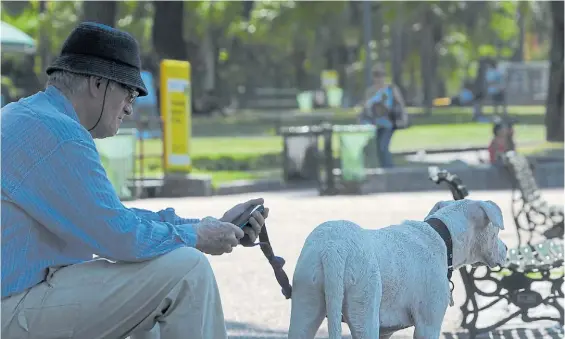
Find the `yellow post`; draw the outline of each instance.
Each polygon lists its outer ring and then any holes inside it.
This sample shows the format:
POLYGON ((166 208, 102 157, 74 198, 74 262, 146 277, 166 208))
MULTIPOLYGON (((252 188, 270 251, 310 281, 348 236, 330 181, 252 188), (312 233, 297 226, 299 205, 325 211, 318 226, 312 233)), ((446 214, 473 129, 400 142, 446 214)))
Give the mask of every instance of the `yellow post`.
POLYGON ((162 60, 160 67, 160 79, 161 83, 160 90, 161 101, 160 99, 161 115, 163 122, 164 173, 168 173, 172 172, 189 173, 191 169, 190 147, 191 131, 191 70, 190 63, 186 61, 172 60, 162 60))

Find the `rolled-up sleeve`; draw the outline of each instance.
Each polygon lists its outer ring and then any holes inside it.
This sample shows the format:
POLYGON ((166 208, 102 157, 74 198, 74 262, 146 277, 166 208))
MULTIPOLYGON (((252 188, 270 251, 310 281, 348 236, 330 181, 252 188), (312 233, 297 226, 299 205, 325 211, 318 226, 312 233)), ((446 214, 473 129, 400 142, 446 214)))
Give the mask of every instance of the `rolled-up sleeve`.
POLYGON ((99 156, 93 143, 72 140, 60 143, 51 153, 31 168, 16 188, 7 194, 25 211, 50 231, 65 240, 83 244, 91 249, 94 254, 111 259, 123 261, 140 261, 152 258, 184 246, 194 247, 196 243, 196 234, 193 226, 199 220, 180 218, 170 209, 155 213, 143 210, 126 208, 119 199, 100 162, 99 156))

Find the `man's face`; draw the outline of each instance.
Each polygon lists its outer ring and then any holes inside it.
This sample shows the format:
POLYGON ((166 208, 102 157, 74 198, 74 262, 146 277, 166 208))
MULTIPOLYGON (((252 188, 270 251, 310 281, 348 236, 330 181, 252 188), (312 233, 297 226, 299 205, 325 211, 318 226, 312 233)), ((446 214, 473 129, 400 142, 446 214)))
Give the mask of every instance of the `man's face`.
POLYGON ((378 74, 373 74, 373 78, 374 84, 376 87, 383 87, 384 85, 384 75, 377 73, 378 74))
POLYGON ((139 93, 128 86, 120 84, 116 82, 101 78, 98 78, 91 81, 91 94, 93 101, 90 112, 90 129, 94 126, 100 117, 100 121, 92 131, 90 131, 94 138, 103 138, 112 136, 116 134, 125 115, 131 115, 133 102, 139 93), (102 109, 103 108, 103 113, 101 117, 102 109))

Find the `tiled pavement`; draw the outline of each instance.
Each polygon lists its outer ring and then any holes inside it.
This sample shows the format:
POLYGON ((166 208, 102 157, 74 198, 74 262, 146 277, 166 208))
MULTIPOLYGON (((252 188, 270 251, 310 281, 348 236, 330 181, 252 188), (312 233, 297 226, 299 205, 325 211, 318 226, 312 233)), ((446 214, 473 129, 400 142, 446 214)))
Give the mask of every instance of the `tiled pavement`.
MULTIPOLYGON (((263 196, 271 212, 267 222, 270 238, 276 253, 287 260, 286 272, 291 276, 305 238, 316 225, 331 219, 349 219, 367 228, 379 228, 408 219, 421 220, 438 200, 450 200, 451 196, 446 188, 446 192, 428 192, 355 196, 320 197, 312 190, 195 198, 141 200, 127 203, 127 205, 155 210, 167 207, 174 207, 179 215, 186 217, 220 216, 223 211, 237 203, 256 196, 263 196)), ((290 316, 290 302, 284 299, 270 267, 258 248, 238 248, 230 255, 210 258, 219 285, 230 338, 285 338, 290 316)), ((541 322, 525 324, 517 319, 498 332, 486 334, 477 338, 563 338, 563 330, 550 322, 541 322)), ((500 235, 509 247, 516 245, 515 231, 510 210, 510 191, 471 192, 470 199, 490 199, 500 205, 504 214, 505 229, 500 235)), ((465 300, 465 293, 457 272, 454 276, 456 306, 448 309, 442 328, 442 337, 447 339, 468 338, 467 334, 459 328, 461 314, 458 307, 465 300)), ((563 190, 542 191, 544 196, 552 204, 563 204, 563 190)), ((508 311, 503 307, 482 313, 483 322, 501 318, 508 311)), ((411 338, 413 329, 396 332, 393 338, 411 338)), ((318 338, 327 338, 325 322, 318 333, 318 338)), ((344 324, 344 337, 348 337, 349 332, 344 324)))

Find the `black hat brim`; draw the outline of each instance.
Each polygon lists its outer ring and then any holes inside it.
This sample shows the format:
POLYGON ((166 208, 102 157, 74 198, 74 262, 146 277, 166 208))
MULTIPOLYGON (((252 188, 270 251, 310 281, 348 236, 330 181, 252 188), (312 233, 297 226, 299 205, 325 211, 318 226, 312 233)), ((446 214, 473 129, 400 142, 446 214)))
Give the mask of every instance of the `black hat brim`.
POLYGON ((140 96, 146 96, 148 92, 141 77, 140 70, 133 66, 89 55, 72 54, 60 55, 46 70, 46 73, 49 74, 57 70, 61 70, 84 75, 98 76, 109 79, 124 85, 127 85, 138 90, 140 96))

